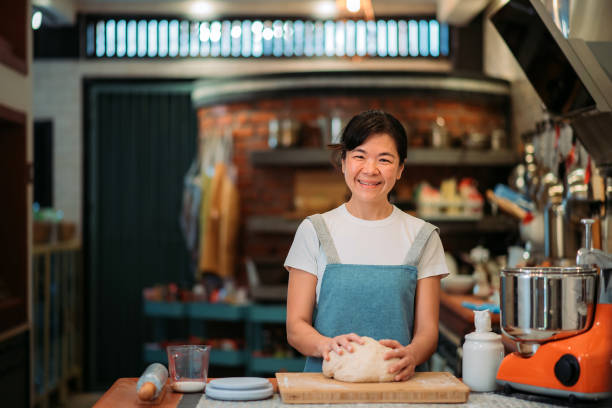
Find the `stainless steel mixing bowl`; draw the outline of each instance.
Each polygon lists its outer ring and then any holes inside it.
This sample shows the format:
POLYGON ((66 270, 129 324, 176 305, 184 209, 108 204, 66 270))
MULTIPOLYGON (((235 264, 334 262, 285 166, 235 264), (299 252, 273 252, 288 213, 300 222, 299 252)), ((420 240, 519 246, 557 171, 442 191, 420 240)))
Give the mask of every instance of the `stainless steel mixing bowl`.
POLYGON ((501 330, 516 342, 520 353, 524 355, 532 355, 540 344, 548 341, 573 336, 589 329, 593 320, 596 298, 597 269, 588 267, 524 267, 526 268, 506 269, 501 270, 501 330))

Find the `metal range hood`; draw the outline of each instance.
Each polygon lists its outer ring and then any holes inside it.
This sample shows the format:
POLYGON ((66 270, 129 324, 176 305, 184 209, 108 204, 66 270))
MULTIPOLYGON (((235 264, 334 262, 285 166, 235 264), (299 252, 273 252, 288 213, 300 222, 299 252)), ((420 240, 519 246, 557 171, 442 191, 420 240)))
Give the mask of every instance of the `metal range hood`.
MULTIPOLYGON (((569 118, 579 139, 593 158, 600 169, 612 177, 612 23, 608 16, 612 15, 612 0, 581 0, 573 2, 571 7, 549 11, 542 0, 512 0, 502 2, 489 18, 510 49, 549 112, 554 116, 569 118)), ((552 2, 557 7, 563 0, 552 2)), ((571 1, 565 0, 565 6, 569 5, 571 1)))

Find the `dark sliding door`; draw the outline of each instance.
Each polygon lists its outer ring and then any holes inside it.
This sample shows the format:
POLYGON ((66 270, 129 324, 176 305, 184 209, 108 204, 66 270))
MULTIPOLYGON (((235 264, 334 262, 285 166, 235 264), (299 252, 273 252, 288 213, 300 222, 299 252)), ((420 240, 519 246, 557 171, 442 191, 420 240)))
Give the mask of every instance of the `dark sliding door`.
POLYGON ((144 368, 142 345, 147 340, 146 321, 142 312, 142 288, 156 284, 172 282, 189 285, 191 277, 189 257, 179 227, 179 215, 182 196, 182 180, 195 154, 197 133, 196 114, 191 104, 191 85, 187 83, 128 83, 89 82, 85 83, 87 144, 85 161, 86 181, 84 208, 86 269, 88 282, 86 293, 88 331, 86 341, 86 377, 90 389, 104 389, 118 378, 139 376, 144 368))

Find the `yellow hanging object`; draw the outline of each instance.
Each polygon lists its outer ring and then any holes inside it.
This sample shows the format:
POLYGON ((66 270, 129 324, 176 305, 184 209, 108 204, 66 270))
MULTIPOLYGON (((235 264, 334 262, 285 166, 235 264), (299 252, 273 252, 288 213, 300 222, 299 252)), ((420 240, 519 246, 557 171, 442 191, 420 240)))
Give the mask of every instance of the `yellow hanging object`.
POLYGON ((203 245, 208 217, 205 215, 208 214, 210 203, 210 191, 212 179, 202 171, 201 178, 201 188, 202 194, 199 215, 198 247, 198 262, 197 266, 196 279, 199 279, 202 271, 200 266, 202 262, 203 245))
POLYGON ((221 192, 224 180, 226 176, 226 165, 218 162, 215 166, 214 175, 210 181, 209 188, 205 191, 205 195, 202 206, 202 211, 200 215, 201 221, 201 234, 200 247, 199 268, 200 273, 207 272, 218 273, 219 235, 219 225, 221 210, 221 192))
POLYGON ((229 176, 226 175, 223 182, 220 202, 221 208, 220 220, 219 225, 220 229, 219 236, 219 244, 218 248, 219 252, 217 269, 218 273, 221 277, 226 277, 233 276, 235 271, 236 247, 236 239, 238 234, 240 209, 239 192, 229 176))

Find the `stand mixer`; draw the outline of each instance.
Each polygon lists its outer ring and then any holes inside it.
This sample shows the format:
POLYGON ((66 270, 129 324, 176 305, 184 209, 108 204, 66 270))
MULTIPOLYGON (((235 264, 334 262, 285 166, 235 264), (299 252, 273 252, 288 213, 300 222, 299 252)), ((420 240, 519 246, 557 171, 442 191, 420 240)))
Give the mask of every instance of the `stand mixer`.
POLYGON ((592 247, 590 227, 594 220, 583 220, 585 227, 585 247, 578 250, 575 267, 530 267, 501 270, 501 331, 516 342, 518 350, 506 356, 501 363, 497 375, 497 384, 521 391, 553 396, 597 400, 612 397, 612 255, 592 247))

